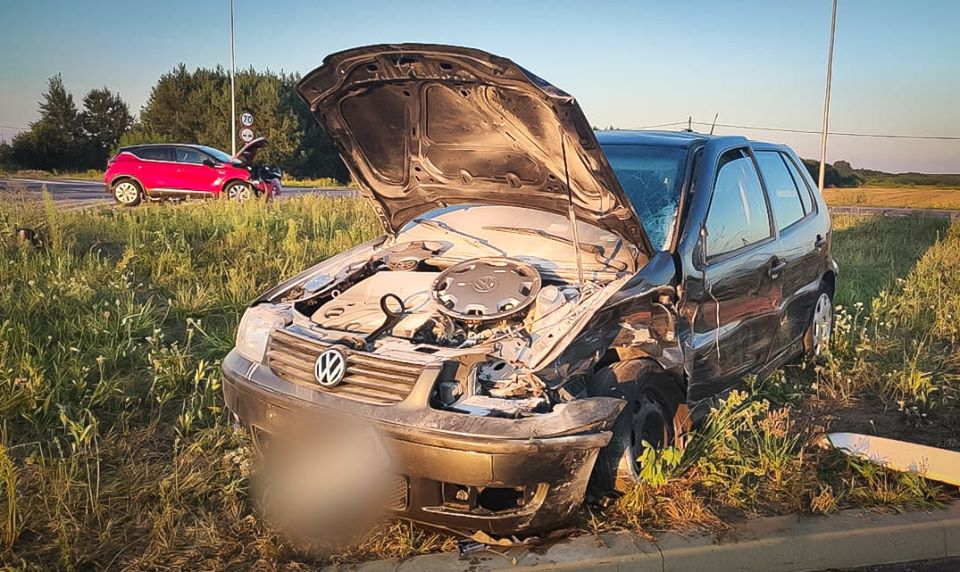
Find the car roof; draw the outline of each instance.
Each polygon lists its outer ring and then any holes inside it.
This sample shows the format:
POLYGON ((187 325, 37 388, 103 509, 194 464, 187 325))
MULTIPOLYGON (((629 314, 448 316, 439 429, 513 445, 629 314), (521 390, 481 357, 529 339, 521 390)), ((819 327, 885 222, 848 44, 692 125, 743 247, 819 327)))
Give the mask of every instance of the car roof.
MULTIPOLYGON (((705 134, 691 131, 624 130, 594 131, 600 145, 645 145, 679 147, 688 148, 695 144, 709 141, 726 139, 739 142, 745 141, 742 136, 705 134)), ((779 144, 752 140, 745 140, 750 146, 759 149, 768 149, 787 150, 787 146, 779 144)))
POLYGON ((155 147, 188 147, 203 151, 202 146, 198 144, 176 143, 150 143, 148 144, 139 144, 122 147, 118 151, 126 151, 134 149, 139 149, 155 147))

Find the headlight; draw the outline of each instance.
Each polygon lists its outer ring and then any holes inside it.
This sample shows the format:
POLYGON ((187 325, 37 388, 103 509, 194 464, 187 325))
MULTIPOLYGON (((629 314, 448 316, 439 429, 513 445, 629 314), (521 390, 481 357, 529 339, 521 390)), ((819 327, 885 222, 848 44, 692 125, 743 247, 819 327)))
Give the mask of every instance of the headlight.
POLYGON ((255 362, 262 362, 266 351, 267 342, 272 331, 284 327, 289 321, 289 313, 267 305, 261 305, 248 308, 244 314, 238 327, 236 341, 236 349, 242 355, 255 362))

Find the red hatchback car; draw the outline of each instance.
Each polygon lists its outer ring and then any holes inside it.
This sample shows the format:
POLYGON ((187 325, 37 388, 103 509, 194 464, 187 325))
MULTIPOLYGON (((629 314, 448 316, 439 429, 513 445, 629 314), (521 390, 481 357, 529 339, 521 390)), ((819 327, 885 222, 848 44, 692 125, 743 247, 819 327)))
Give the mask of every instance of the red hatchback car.
POLYGON ((273 197, 281 192, 279 169, 252 164, 257 151, 268 143, 262 136, 248 143, 233 157, 222 151, 207 146, 187 144, 152 144, 123 147, 109 163, 105 175, 106 188, 121 205, 132 206, 139 204, 145 197, 153 200, 222 197, 241 201, 256 197, 273 197))

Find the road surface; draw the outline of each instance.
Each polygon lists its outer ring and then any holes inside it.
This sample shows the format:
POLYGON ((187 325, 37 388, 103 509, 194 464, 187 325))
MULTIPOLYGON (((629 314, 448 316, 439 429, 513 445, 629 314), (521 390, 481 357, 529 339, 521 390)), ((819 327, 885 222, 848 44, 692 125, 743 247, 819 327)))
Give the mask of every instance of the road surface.
MULTIPOLYGON (((0 201, 6 193, 22 193, 39 197, 44 186, 60 207, 70 209, 115 204, 111 196, 105 192, 104 183, 97 181, 46 179, 11 178, 9 179, 0 179, 0 201)), ((285 187, 281 195, 282 199, 308 194, 318 194, 330 196, 352 196, 356 190, 342 187, 307 188, 285 187)))
POLYGON ((836 214, 861 215, 874 215, 878 214, 889 217, 900 217, 921 214, 925 216, 930 216, 946 218, 960 218, 960 210, 934 209, 903 208, 899 207, 873 207, 851 206, 831 206, 829 208, 831 213, 836 214))

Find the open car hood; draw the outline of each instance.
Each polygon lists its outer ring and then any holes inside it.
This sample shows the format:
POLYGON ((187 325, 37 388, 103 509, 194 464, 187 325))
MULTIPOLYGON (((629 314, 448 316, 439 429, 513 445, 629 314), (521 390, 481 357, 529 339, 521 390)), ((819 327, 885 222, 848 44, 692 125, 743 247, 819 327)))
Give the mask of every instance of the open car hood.
POLYGON ((268 144, 268 140, 264 137, 259 137, 252 140, 239 150, 233 158, 244 166, 248 166, 252 164, 259 150, 263 147, 268 144))
POLYGON ((568 214, 568 178, 577 218, 610 229, 652 256, 652 248, 641 223, 620 186, 575 98, 508 60, 476 49, 437 45, 403 44, 361 47, 329 55, 320 66, 301 80, 296 89, 340 149, 342 157, 361 189, 376 202, 376 210, 386 228, 394 232, 421 213, 453 204, 495 204, 527 207, 564 214, 568 214))

